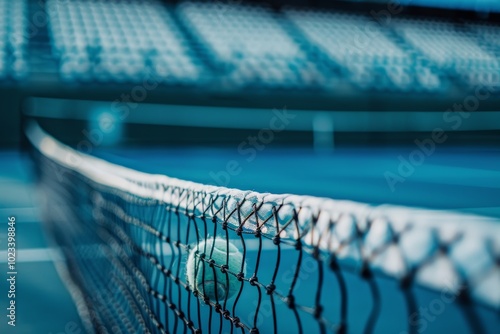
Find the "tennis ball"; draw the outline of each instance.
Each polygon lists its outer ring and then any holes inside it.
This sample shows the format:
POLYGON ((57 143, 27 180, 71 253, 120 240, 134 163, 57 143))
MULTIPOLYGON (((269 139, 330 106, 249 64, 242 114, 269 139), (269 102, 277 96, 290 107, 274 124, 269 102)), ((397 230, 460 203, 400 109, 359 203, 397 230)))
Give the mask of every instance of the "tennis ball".
MULTIPOLYGON (((197 291, 201 295, 207 297, 211 300, 224 300, 231 297, 239 290, 241 285, 236 276, 229 272, 237 274, 242 270, 243 256, 235 245, 221 238, 212 238, 200 242, 190 251, 186 265, 187 278, 190 287, 193 291, 197 291), (228 265, 228 273, 222 272, 221 268, 214 266, 211 268, 209 263, 212 259, 217 266, 228 265), (203 252, 205 255, 205 260, 200 259, 203 252), (229 258, 226 257, 229 252, 229 258)), ((246 263, 243 267, 243 274, 245 274, 246 263)))

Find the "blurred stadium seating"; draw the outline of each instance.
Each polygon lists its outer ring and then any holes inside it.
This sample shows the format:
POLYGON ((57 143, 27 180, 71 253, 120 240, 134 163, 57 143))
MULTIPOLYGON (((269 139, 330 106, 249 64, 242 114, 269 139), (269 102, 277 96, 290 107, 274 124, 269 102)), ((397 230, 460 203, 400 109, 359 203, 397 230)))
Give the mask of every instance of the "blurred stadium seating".
POLYGON ((15 110, 8 114, 3 125, 6 129, 19 127, 19 110, 26 98, 32 96, 86 100, 115 101, 138 85, 150 84, 155 89, 146 89, 147 100, 141 102, 168 104, 221 106, 270 109, 287 105, 289 109, 335 111, 445 111, 479 87, 490 89, 489 98, 476 107, 478 111, 498 111, 500 80, 500 26, 497 22, 498 14, 475 13, 474 3, 464 12, 411 7, 387 16, 387 2, 356 3, 342 1, 309 3, 302 0, 302 6, 292 6, 290 1, 267 3, 249 1, 186 1, 174 2, 154 0, 141 1, 123 0, 0 0, 0 95, 9 109, 15 110))
POLYGON ((468 30, 466 26, 460 25, 447 21, 415 20, 402 19, 396 21, 395 30, 402 38, 435 67, 452 77, 456 76, 457 82, 472 88, 480 84, 498 86, 499 84, 500 63, 488 43, 481 40, 483 33, 481 29, 473 31, 468 30))
POLYGON ((50 21, 50 32, 53 54, 59 61, 61 78, 67 81, 133 82, 141 82, 146 72, 160 77, 163 82, 176 84, 199 83, 202 75, 199 61, 193 57, 191 47, 179 30, 168 11, 161 3, 154 1, 127 3, 112 1, 73 1, 61 2, 57 0, 48 0, 47 5, 50 21))
POLYGON ((27 56, 28 41, 27 34, 27 7, 26 2, 22 0, 18 1, 0 0, 0 80, 23 79, 27 74, 28 69, 27 56))
POLYGON ((359 88, 369 90, 420 91, 436 92, 443 89, 443 84, 436 73, 428 66, 424 66, 408 49, 404 42, 398 42, 393 35, 392 31, 364 15, 357 15, 341 13, 328 13, 316 11, 307 11, 287 10, 286 15, 303 34, 304 38, 304 47, 309 49, 312 57, 316 53, 324 57, 318 56, 322 61, 334 63, 345 75, 345 80, 359 88))
MULTIPOLYGON (((495 38, 500 28, 492 25, 463 24, 445 19, 418 19, 396 18, 394 24, 381 25, 368 15, 333 11, 285 9, 277 12, 265 6, 211 2, 182 2, 175 8, 169 8, 160 2, 88 1, 80 0, 66 1, 48 0, 47 5, 50 22, 50 38, 53 55, 58 59, 61 78, 67 81, 141 82, 147 70, 169 84, 215 85, 230 90, 251 86, 257 88, 305 89, 311 87, 330 91, 343 83, 352 85, 357 89, 399 91, 441 92, 448 87, 448 79, 457 84, 468 86, 484 83, 498 85, 500 66, 495 53, 495 38)), ((23 10, 13 6, 19 16, 23 10)), ((15 25, 17 29, 22 30, 22 25, 15 25)))
POLYGON ((193 39, 200 44, 209 62, 216 71, 216 79, 220 80, 222 85, 228 89, 249 86, 266 89, 270 88, 299 89, 305 89, 309 87, 324 88, 328 84, 328 80, 319 69, 324 64, 312 62, 307 53, 302 50, 285 28, 284 18, 273 12, 270 8, 257 6, 233 5, 211 3, 201 4, 191 2, 181 3, 177 12, 188 29, 193 35, 193 39))

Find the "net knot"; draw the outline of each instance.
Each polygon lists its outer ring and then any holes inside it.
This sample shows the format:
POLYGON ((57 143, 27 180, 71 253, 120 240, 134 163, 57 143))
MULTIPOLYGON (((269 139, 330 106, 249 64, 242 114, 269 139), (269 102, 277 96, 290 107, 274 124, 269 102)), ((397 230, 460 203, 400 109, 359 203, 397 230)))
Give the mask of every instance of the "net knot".
POLYGON ((239 272, 236 276, 236 277, 240 282, 243 281, 244 275, 244 273, 243 272, 239 272))
POLYGON ((215 310, 217 313, 221 313, 222 307, 219 303, 216 303, 215 306, 215 310))
POLYGON ((256 328, 252 328, 250 331, 251 334, 259 334, 259 330, 256 328))
POLYGON ((169 303, 168 306, 171 310, 175 310, 176 308, 175 304, 171 303, 169 303))
POLYGON ((297 250, 301 250, 302 248, 302 242, 301 244, 300 240, 297 240, 295 244, 295 249, 297 250))
POLYGON ((251 286, 255 286, 258 281, 258 278, 256 276, 252 276, 249 280, 249 282, 251 286))
POLYGON ((223 230, 227 230, 228 224, 226 221, 224 223, 223 221, 222 228, 223 230))
POLYGON ((316 247, 314 247, 312 253, 312 257, 317 260, 319 257, 320 251, 319 253, 319 249, 316 245, 316 247))
POLYGON ((288 295, 286 299, 286 303, 290 309, 293 309, 295 306, 295 297, 292 295, 288 295))
POLYGON ((234 317, 232 320, 233 325, 238 328, 239 328, 243 327, 241 325, 240 318, 238 317, 234 317))
POLYGON ((372 273, 368 267, 366 263, 364 263, 360 273, 362 278, 365 279, 371 279, 372 277, 372 273))
POLYGON ((201 329, 195 329, 194 332, 196 334, 201 334, 202 333, 201 329))
POLYGON ((223 265, 222 265, 220 269, 223 274, 224 272, 224 274, 228 272, 229 266, 225 264, 223 265))
POLYGON ((210 259, 209 262, 209 267, 212 268, 213 268, 215 264, 215 260, 214 259, 210 259))
POLYGON ((242 235, 242 231, 243 231, 241 227, 238 227, 235 231, 238 236, 241 236, 242 235))
POLYGON ((400 281, 400 286, 402 289, 406 289, 410 287, 411 286, 413 277, 411 275, 407 275, 403 277, 402 277, 400 281))
POLYGON ((228 310, 224 310, 222 313, 223 316, 227 321, 230 317, 230 312, 228 310))
POLYGON ((337 328, 337 333, 340 334, 345 334, 347 331, 347 327, 345 323, 340 323, 337 328))
POLYGON ((314 311, 313 315, 315 319, 321 318, 320 317, 323 311, 323 307, 320 305, 318 305, 314 310, 314 311))
POLYGON ((280 237, 281 236, 277 235, 273 237, 272 240, 274 245, 279 245, 280 243, 280 237))
POLYGON ((440 244, 439 244, 438 248, 441 253, 446 254, 449 252, 449 245, 442 243, 440 244))
POLYGON ((470 302, 470 297, 469 290, 465 282, 462 282, 462 285, 457 292, 457 301, 462 304, 466 304, 470 302))
POLYGON ((335 271, 339 270, 339 267, 336 259, 333 255, 330 259, 329 264, 330 270, 331 268, 334 272, 335 271))
POLYGON ((275 291, 276 287, 275 285, 271 283, 272 284, 270 284, 266 286, 266 291, 268 295, 270 295, 275 291))

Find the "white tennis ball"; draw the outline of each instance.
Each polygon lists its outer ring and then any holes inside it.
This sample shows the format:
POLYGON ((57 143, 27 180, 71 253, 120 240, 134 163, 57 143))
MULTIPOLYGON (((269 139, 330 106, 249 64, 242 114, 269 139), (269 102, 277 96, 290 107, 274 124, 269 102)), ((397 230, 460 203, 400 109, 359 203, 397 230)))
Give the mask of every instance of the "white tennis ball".
POLYGON ((190 251, 186 265, 187 278, 190 287, 192 291, 196 291, 202 296, 204 296, 214 301, 218 300, 220 301, 226 298, 230 298, 240 289, 241 283, 236 276, 230 273, 238 274, 241 270, 245 276, 246 263, 242 271, 243 255, 233 243, 228 242, 224 239, 218 237, 209 239, 200 242, 190 251), (222 272, 220 266, 227 265, 227 273, 222 272), (210 267, 210 260, 213 260, 217 266, 210 267), (201 259, 201 253, 205 253, 205 258, 201 259))

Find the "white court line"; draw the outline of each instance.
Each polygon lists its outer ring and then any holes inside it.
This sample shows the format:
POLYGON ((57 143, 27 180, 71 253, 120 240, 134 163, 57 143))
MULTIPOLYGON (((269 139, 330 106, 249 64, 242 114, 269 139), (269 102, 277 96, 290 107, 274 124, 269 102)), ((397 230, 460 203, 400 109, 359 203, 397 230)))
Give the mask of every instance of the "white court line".
MULTIPOLYGON (((57 251, 51 248, 34 248, 32 249, 23 249, 17 250, 16 255, 16 263, 42 262, 51 262, 55 261, 62 260, 57 251)), ((0 251, 0 263, 7 263, 7 251, 0 251)))

